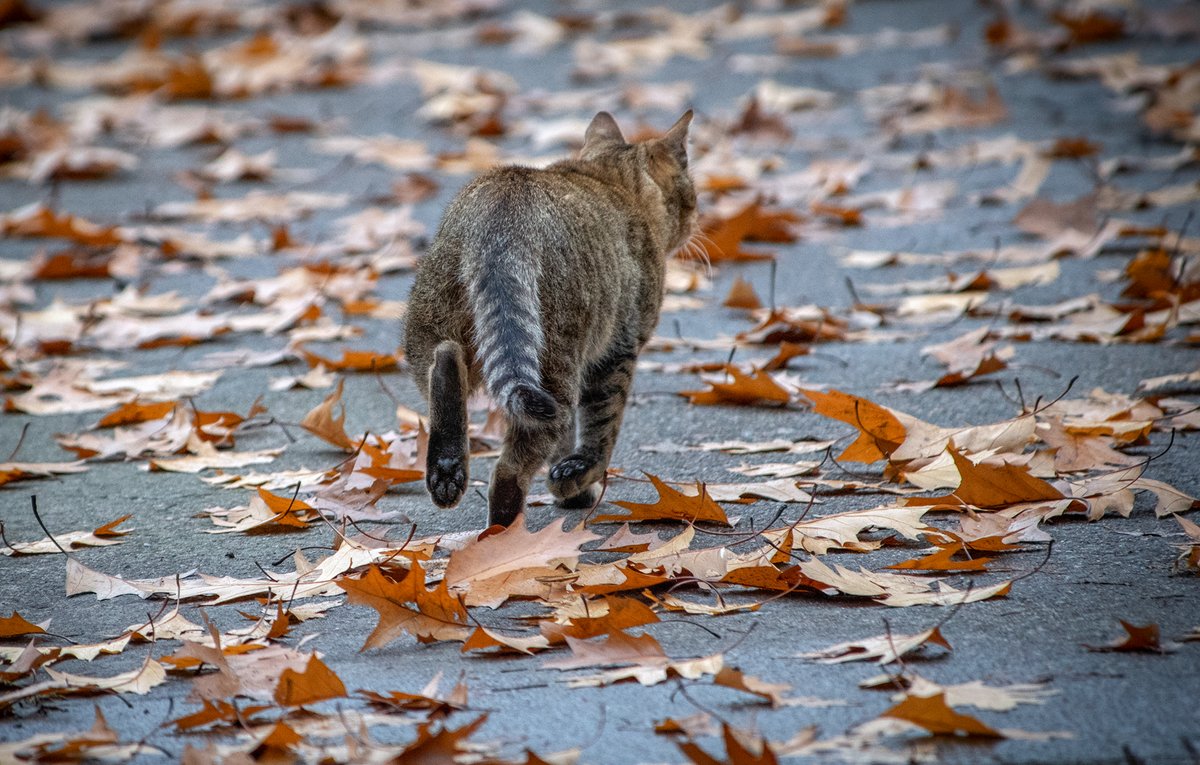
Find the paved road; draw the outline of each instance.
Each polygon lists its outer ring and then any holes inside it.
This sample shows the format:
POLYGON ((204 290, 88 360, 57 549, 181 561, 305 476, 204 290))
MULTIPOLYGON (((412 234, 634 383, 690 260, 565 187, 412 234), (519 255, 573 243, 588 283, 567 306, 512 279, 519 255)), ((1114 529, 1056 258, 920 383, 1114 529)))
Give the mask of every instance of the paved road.
MULTIPOLYGON (((1165 636, 1178 638, 1200 624, 1195 577, 1171 575, 1178 529, 1172 520, 1156 520, 1144 495, 1129 519, 1052 522, 1053 552, 1044 564, 1042 547, 1004 559, 1014 573, 1038 571, 1017 583, 1009 597, 962 607, 941 628, 955 650, 916 669, 943 684, 981 679, 993 684, 1046 681, 1058 694, 1043 703, 979 716, 997 727, 1072 732, 1073 738, 1046 742, 946 743, 909 750, 896 743, 897 757, 926 754, 962 762, 1186 762, 1200 741, 1196 702, 1200 672, 1195 643, 1167 655, 1093 653, 1083 648, 1115 637, 1118 618, 1159 624, 1165 636)), ((856 687, 879 670, 869 664, 825 666, 794 658, 800 653, 885 631, 914 632, 939 622, 947 612, 933 608, 886 609, 817 596, 775 601, 757 613, 667 621, 649 630, 674 657, 720 652, 746 673, 793 685, 797 694, 839 703, 770 710, 731 690, 706 685, 567 689, 558 673, 530 659, 462 657, 456 644, 417 645, 407 638, 372 653, 356 651, 376 618, 367 608, 346 607, 298 628, 350 688, 417 690, 437 671, 466 678, 473 708, 491 713, 478 738, 542 753, 581 746, 584 763, 679 762, 675 744, 651 730, 654 721, 706 711, 779 742, 812 724, 830 737, 871 719, 889 705, 886 695, 856 687)), ((1104 157, 1168 155, 1178 146, 1150 138, 1126 105, 1095 80, 1055 81, 1037 72, 1006 74, 980 40, 990 14, 978 6, 930 1, 853 5, 841 33, 864 34, 888 27, 916 30, 947 22, 958 30, 952 42, 929 47, 872 48, 853 56, 788 59, 776 80, 833 91, 837 107, 794 117, 796 143, 746 152, 779 153, 789 171, 835 156, 861 157, 878 127, 855 103, 855 92, 878 84, 915 82, 926 67, 988 72, 1008 110, 1007 120, 981 129, 899 137, 888 152, 943 148, 1011 133, 1028 141, 1081 135, 1102 143, 1104 157)), ((207 536, 199 510, 233 500, 189 475, 144 472, 139 463, 103 463, 80 475, 5 486, 0 493, 5 533, 11 540, 41 537, 27 505, 34 492, 46 523, 56 531, 84 528, 130 512, 137 530, 120 546, 79 552, 79 560, 108 573, 129 577, 165 576, 186 570, 248 577, 302 545, 327 545, 329 531, 316 527, 301 536, 207 536)), ((853 302, 844 279, 863 284, 939 276, 937 265, 873 271, 843 269, 836 255, 850 249, 948 252, 1023 241, 1010 221, 1018 205, 977 206, 970 197, 1011 182, 1015 166, 983 165, 932 174, 959 183, 944 213, 898 227, 877 226, 813 231, 795 243, 769 246, 778 254, 775 293, 779 305, 814 303, 843 311, 853 302)), ((641 373, 614 464, 680 479, 729 480, 740 458, 722 454, 647 452, 645 445, 781 437, 843 437, 846 427, 799 409, 697 408, 668 393, 697 386, 693 375, 641 373)), ((931 325, 915 337, 884 343, 829 343, 793 369, 805 383, 836 386, 942 425, 981 424, 1013 416, 1018 407, 995 386, 985 384, 913 394, 895 392, 888 384, 941 374, 919 349, 989 322, 986 318, 931 325)), ((1015 368, 996 375, 1011 396, 1018 377, 1026 400, 1059 396, 1073 376, 1072 396, 1097 388, 1129 394, 1143 378, 1195 369, 1196 349, 1181 344, 1107 345, 1048 341, 1018 344, 1015 368)), ((413 84, 404 82, 260 97, 233 105, 244 113, 334 119, 354 135, 392 134, 426 141, 438 149, 461 149, 462 139, 414 118, 422 98, 413 84)), ((0 559, 0 603, 79 641, 114 635, 159 606, 127 597, 96 604, 90 597, 65 598, 61 556, 0 559)), ((58 186, 57 205, 92 220, 119 223, 160 202, 192 197, 173 177, 211 157, 211 148, 142 149, 139 170, 117 179, 58 186)), ((690 81, 690 102, 704 120, 729 119, 761 75, 734 72, 731 55, 769 53, 768 39, 714 42, 708 59, 674 58, 645 77, 654 82, 690 81)), ((507 71, 523 93, 573 88, 569 45, 530 58, 494 46, 422 51, 420 35, 372 31, 377 58, 416 47, 419 56, 507 71)), ((256 135, 235 142, 246 154, 276 148, 280 167, 303 168, 314 180, 296 182, 304 190, 350 194, 352 210, 389 188, 394 172, 312 151, 307 136, 256 135)), ((126 741, 142 738, 178 755, 188 740, 156 727, 191 707, 187 682, 173 681, 144 697, 100 698, 98 704, 126 741)), ((715 306, 739 274, 767 294, 771 269, 761 263, 719 268, 703 309, 669 313, 662 329, 708 339, 748 328, 744 315, 715 306)), ((1128 252, 1063 261, 1056 281, 1012 292, 1015 303, 1046 304, 1094 292, 1115 300, 1117 288, 1100 277, 1128 260, 1128 252)), ((4 414, 0 449, 8 449, 26 425, 22 460, 64 460, 52 434, 78 432, 95 420, 94 413, 39 417, 4 414)), ((414 520, 422 534, 478 528, 485 513, 481 497, 469 495, 456 512, 435 512, 421 490, 404 487, 379 503, 414 520)), ((208 351, 264 347, 258 336, 237 336, 202 346, 107 354, 147 373, 194 368, 208 351)), ((92 701, 67 699, 0 721, 0 739, 90 725, 92 701)), ((372 375, 347 379, 348 432, 355 433, 390 425, 394 406, 372 375)), ((280 369, 233 369, 195 403, 205 409, 245 409, 280 369)), ((1196 436, 1181 432, 1148 474, 1196 494, 1196 436)), ((1141 38, 1087 47, 1080 55, 1136 50, 1153 63, 1193 61, 1200 51, 1195 41, 1141 38)), ((1082 163, 1056 163, 1039 195, 1067 201, 1090 191, 1094 182, 1082 163)), ((148 288, 199 298, 215 281, 197 268, 164 269, 149 275, 148 288)), ((112 294, 108 279, 37 284, 37 305, 112 294)), ((303 435, 271 468, 329 466, 342 456, 303 435)), ((281 422, 297 422, 324 392, 266 393, 263 401, 281 422)), ((387 352, 400 343, 398 321, 363 320, 364 335, 348 345, 387 352)), ((6 106, 62 108, 71 94, 25 86, 4 91, 6 106)), ((415 207, 414 217, 432 231, 445 201, 468 176, 440 174, 440 193, 415 207)), ((268 277, 293 256, 262 255, 218 264, 235 277, 268 277)), ((1122 186, 1144 190, 1200 179, 1195 168, 1122 176, 1122 186)), ((340 208, 292 224, 292 233, 306 243, 331 240, 340 208)), ((854 191, 888 190, 922 179, 910 171, 876 168, 854 191)), ((4 210, 47 197, 47 188, 9 180, 0 184, 4 210)), ((1132 221, 1180 228, 1187 205, 1123 213, 1132 221)), ((113 673, 139 665, 146 653, 133 650, 78 672, 113 673)), ((402 301, 412 277, 400 272, 380 278, 378 297, 402 301)), ((242 437, 240 449, 283 445, 283 432, 268 428, 242 437)), ((10 239, 0 244, 5 260, 26 259, 45 243, 10 239)), ((742 527, 768 522, 779 506, 762 502, 742 509, 742 527)), ((123 42, 85 45, 70 55, 101 60, 123 51, 123 42)), ((414 388, 401 374, 383 377, 403 403, 418 406, 414 388)), ((833 496, 818 508, 823 513, 862 507, 873 498, 833 496)), ((240 623, 231 606, 208 611, 223 628, 240 623)), ((876 554, 872 567, 911 557, 912 548, 876 554)), ((513 155, 532 153, 527 141, 516 136, 500 142, 513 155)), ((675 115, 650 108, 643 121, 664 127, 675 115)), ((646 358, 655 362, 691 360, 694 353, 658 353, 646 358)), ((541 506, 529 514, 536 527, 558 516, 541 506)), ((1154 454, 1167 443, 1161 434, 1135 454, 1154 454)), ((621 484, 622 498, 646 497, 640 486, 621 484)), ((262 224, 220 229, 264 235, 262 224)), ((720 361, 724 350, 699 354, 720 361)))

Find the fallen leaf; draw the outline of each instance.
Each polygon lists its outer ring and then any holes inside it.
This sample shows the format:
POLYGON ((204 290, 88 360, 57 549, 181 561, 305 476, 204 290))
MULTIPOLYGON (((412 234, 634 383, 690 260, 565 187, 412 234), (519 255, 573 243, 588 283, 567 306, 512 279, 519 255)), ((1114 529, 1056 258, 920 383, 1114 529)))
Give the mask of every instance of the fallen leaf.
POLYGON ((612 503, 631 511, 624 515, 608 514, 596 516, 590 520, 594 523, 621 522, 635 522, 659 520, 673 520, 687 523, 706 522, 729 526, 730 523, 724 511, 705 491, 703 485, 698 485, 698 494, 691 496, 671 487, 659 478, 651 474, 645 474, 658 492, 659 498, 655 503, 646 504, 623 501, 616 501, 612 503))

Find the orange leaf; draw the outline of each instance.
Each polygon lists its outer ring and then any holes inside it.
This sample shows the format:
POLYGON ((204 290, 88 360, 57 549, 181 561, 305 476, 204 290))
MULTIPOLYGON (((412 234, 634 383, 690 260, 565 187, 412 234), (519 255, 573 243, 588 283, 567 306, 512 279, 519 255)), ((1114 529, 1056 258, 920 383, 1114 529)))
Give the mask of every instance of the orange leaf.
POLYGON ((97 423, 97 427, 107 428, 144 422, 159 419, 170 414, 178 402, 173 401, 140 403, 134 401, 123 404, 115 410, 107 414, 97 423))
POLYGON ((593 617, 577 617, 572 619, 565 625, 547 621, 540 622, 540 627, 544 636, 554 643, 564 642, 567 637, 578 639, 586 639, 614 633, 660 621, 659 617, 642 601, 627 597, 606 596, 602 599, 608 610, 601 615, 593 617))
POLYGON ((104 227, 69 214, 59 214, 41 205, 19 209, 12 214, 0 216, 0 230, 7 235, 25 237, 41 237, 62 238, 84 245, 100 247, 110 247, 121 243, 122 239, 115 227, 104 227))
POLYGON ((431 642, 439 640, 465 640, 472 631, 467 625, 467 611, 458 598, 451 596, 444 581, 430 591, 425 588, 425 573, 419 563, 413 562, 412 567, 398 583, 387 578, 378 565, 371 565, 361 577, 356 579, 340 578, 335 583, 347 592, 350 603, 369 606, 379 612, 379 621, 360 650, 383 646, 405 633, 412 634, 421 642, 431 642))
POLYGON ((282 672, 274 692, 274 699, 280 706, 301 706, 347 695, 345 686, 335 673, 314 654, 310 657, 303 673, 297 672, 289 667, 282 672))
POLYGON ((858 438, 840 454, 839 459, 867 464, 886 458, 902 444, 907 435, 904 425, 888 410, 868 400, 836 390, 825 392, 810 390, 800 390, 802 394, 814 402, 813 410, 817 413, 852 425, 860 431, 858 438))
POLYGON ((0 638, 9 638, 22 635, 31 634, 41 634, 45 633, 45 629, 28 621, 14 610, 9 617, 0 617, 0 638))
POLYGON ((1173 651, 1176 646, 1169 642, 1164 643, 1161 639, 1159 626, 1155 623, 1138 626, 1123 620, 1118 620, 1127 634, 1123 637, 1119 637, 1109 644, 1102 646, 1085 646, 1088 650, 1100 652, 1133 652, 1166 653, 1173 651))
POLYGON ((723 740, 727 756, 726 760, 719 760, 707 753, 692 741, 677 744, 680 751, 687 756, 694 765, 777 765, 778 759, 774 751, 766 741, 760 738, 750 742, 743 742, 740 735, 731 728, 727 723, 723 723, 723 740))
POLYGON ((739 275, 736 279, 722 305, 732 308, 754 310, 762 307, 762 303, 749 282, 739 275))
MULTIPOLYGON (((753 202, 729 218, 714 221, 704 226, 706 237, 701 243, 710 262, 727 261, 761 260, 773 258, 771 254, 750 252, 741 249, 742 242, 753 237, 756 231, 774 231, 764 219, 769 220, 770 214, 764 214, 757 202, 753 202)), ((792 239, 772 239, 769 241, 791 241, 792 239)))
POLYGON ((703 484, 697 484, 699 491, 698 495, 689 496, 669 486, 659 478, 651 474, 646 475, 658 492, 659 498, 655 503, 647 504, 619 501, 613 503, 630 511, 628 515, 613 514, 597 516, 592 519, 593 523, 663 520, 677 520, 691 523, 702 521, 729 526, 729 521, 723 509, 706 494, 703 484))
POLYGON ((398 363, 398 356, 391 354, 381 354, 369 351, 347 350, 342 351, 342 358, 338 360, 331 360, 314 353, 306 351, 302 351, 306 361, 311 368, 322 364, 327 370, 342 371, 362 371, 369 372, 389 370, 395 368, 398 363))
POLYGON ((790 400, 790 394, 771 377, 769 373, 763 370, 757 370, 751 375, 744 374, 735 365, 725 365, 725 371, 734 378, 730 383, 711 381, 707 382, 711 389, 704 391, 685 391, 678 394, 689 399, 690 403, 701 405, 729 404, 750 405, 766 402, 786 405, 790 400))
POLYGON ((488 718, 485 713, 474 721, 456 729, 441 727, 434 733, 434 723, 423 723, 418 726, 416 739, 390 761, 401 765, 431 765, 456 762, 459 755, 467 754, 466 741, 488 718))
POLYGON ((937 551, 919 558, 905 561, 887 566, 884 568, 893 569, 927 571, 986 571, 986 564, 996 559, 992 557, 987 557, 962 560, 954 560, 953 556, 962 550, 961 544, 956 543, 942 547, 937 551))
POLYGON ((970 505, 978 508, 995 509, 1023 502, 1064 499, 1064 495, 1049 483, 1030 474, 1028 467, 1008 464, 994 465, 984 463, 976 464, 960 454, 951 443, 946 446, 961 477, 960 485, 952 494, 938 497, 912 497, 905 499, 908 506, 934 505, 939 506, 955 506, 970 505))
POLYGON ((336 389, 323 399, 322 403, 310 411, 301 422, 301 426, 310 432, 329 443, 347 451, 354 451, 355 445, 346 433, 344 428, 345 416, 345 407, 341 400, 344 384, 344 379, 339 381, 336 389), (334 406, 341 406, 340 413, 335 417, 333 413, 334 406))
POLYGON ((296 498, 279 496, 259 487, 257 491, 258 496, 276 516, 271 522, 287 526, 304 527, 318 515, 312 506, 296 498))
POLYGON ((215 722, 252 724, 254 721, 250 719, 253 715, 271 708, 267 705, 258 705, 239 707, 230 702, 218 699, 205 699, 201 698, 202 706, 201 710, 172 721, 177 730, 189 730, 207 725, 215 722))
POLYGON ((106 278, 110 276, 109 268, 112 259, 111 255, 98 255, 89 251, 68 250, 37 259, 32 278, 40 280, 58 280, 80 278, 106 278))
POLYGON ((994 738, 1002 738, 1003 734, 989 727, 977 719, 957 712, 947 705, 944 691, 929 697, 907 696, 904 700, 881 715, 911 722, 936 735, 958 735, 994 738))
POLYGON ((811 210, 814 214, 828 219, 844 227, 856 227, 862 225, 862 215, 861 210, 815 202, 811 206, 811 210))

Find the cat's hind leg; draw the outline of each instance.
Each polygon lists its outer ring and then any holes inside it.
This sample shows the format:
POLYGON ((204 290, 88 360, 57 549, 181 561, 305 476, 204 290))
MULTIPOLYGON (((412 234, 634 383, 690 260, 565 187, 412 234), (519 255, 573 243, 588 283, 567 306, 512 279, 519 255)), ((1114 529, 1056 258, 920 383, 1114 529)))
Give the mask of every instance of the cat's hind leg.
POLYGON ((435 504, 446 509, 457 505, 465 491, 468 479, 468 417, 467 413, 468 379, 462 346, 452 341, 444 341, 435 348, 428 374, 430 429, 426 465, 426 485, 435 504))
POLYGON ((500 456, 493 471, 489 492, 489 524, 509 526, 525 508, 525 501, 533 477, 566 438, 573 420, 566 412, 566 407, 560 407, 553 421, 541 423, 529 423, 518 420, 510 420, 500 456))
POLYGON ((564 508, 590 508, 599 498, 602 480, 608 467, 622 421, 636 363, 636 344, 630 339, 618 339, 602 358, 590 365, 585 371, 579 403, 579 443, 575 450, 561 459, 550 468, 548 486, 564 508))

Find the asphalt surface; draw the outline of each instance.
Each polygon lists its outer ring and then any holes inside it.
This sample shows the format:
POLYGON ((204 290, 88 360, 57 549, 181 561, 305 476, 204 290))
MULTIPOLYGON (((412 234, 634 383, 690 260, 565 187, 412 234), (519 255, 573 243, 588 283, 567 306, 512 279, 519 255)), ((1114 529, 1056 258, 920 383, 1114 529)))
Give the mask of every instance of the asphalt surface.
MULTIPOLYGON (((1047 561, 1041 547, 1003 561, 1020 579, 1008 597, 962 607, 941 628, 955 650, 914 668, 942 684, 982 679, 995 685, 1046 680, 1058 694, 1039 704, 978 716, 996 727, 1072 732, 1073 738, 1052 741, 940 742, 912 750, 896 743, 897 757, 928 755, 950 762, 1190 762, 1200 741, 1200 647, 1192 642, 1167 655, 1094 653, 1084 649, 1117 636, 1117 619, 1156 624, 1175 639, 1200 625, 1196 577, 1172 574, 1178 527, 1156 517, 1144 495, 1130 518, 1050 523, 1055 545, 1047 561)), ((887 694, 856 687, 879 669, 867 664, 825 666, 794 658, 800 653, 890 630, 912 633, 940 622, 947 611, 928 607, 893 609, 817 597, 794 597, 772 603, 757 613, 670 620, 647 630, 678 658, 727 651, 727 662, 750 674, 794 685, 794 693, 838 703, 769 710, 735 691, 707 685, 570 689, 536 659, 462 657, 457 643, 419 645, 406 637, 377 652, 357 652, 377 616, 366 608, 345 607, 297 628, 350 688, 417 691, 438 671, 466 678, 473 709, 491 713, 477 739, 503 741, 506 753, 582 748, 583 763, 682 762, 673 742, 652 732, 654 721, 706 711, 779 742, 811 724, 834 736, 886 709, 887 694)), ((959 33, 947 46, 865 52, 848 58, 796 59, 774 77, 783 82, 832 90, 845 100, 837 109, 802 118, 803 139, 786 157, 792 170, 825 154, 810 147, 851 145, 874 128, 853 101, 853 92, 877 84, 912 82, 928 64, 992 72, 1010 118, 991 128, 934 135, 938 148, 1011 132, 1028 140, 1083 135, 1102 142, 1105 155, 1167 155, 1178 148, 1150 137, 1096 80, 1051 81, 1039 73, 1003 75, 980 40, 990 14, 974 4, 929 2, 863 2, 851 7, 844 33, 951 23, 959 33)), ((130 512, 135 530, 121 545, 75 553, 86 565, 124 577, 159 577, 189 570, 250 577, 300 546, 329 544, 329 530, 317 526, 300 536, 208 536, 198 510, 239 500, 188 475, 144 472, 138 463, 104 463, 86 473, 0 487, 0 514, 9 540, 42 537, 28 506, 31 493, 53 531, 87 528, 130 512)), ((776 303, 848 307, 847 274, 858 284, 937 276, 939 267, 847 272, 835 262, 841 248, 943 252, 1018 242, 1011 206, 976 206, 967 197, 1011 181, 1014 167, 983 166, 950 174, 960 187, 945 214, 900 228, 863 226, 769 248, 777 253, 776 303)), ((613 465, 682 479, 733 480, 739 458, 721 454, 646 452, 643 445, 781 437, 842 437, 846 427, 799 409, 698 408, 669 393, 697 386, 694 376, 640 373, 613 465)), ((889 382, 932 378, 941 372, 918 349, 984 323, 965 319, 909 340, 877 344, 829 343, 794 367, 801 380, 851 391, 942 425, 982 424, 1011 417, 1019 408, 989 383, 908 395, 887 389, 889 382)), ((1026 400, 1057 397, 1074 376, 1073 395, 1097 388, 1131 394, 1143 378, 1195 369, 1196 349, 1180 345, 1105 345, 1042 342, 1017 344, 1018 367, 997 375, 1011 396, 1018 377, 1026 400)), ((0 558, 0 605, 81 641, 112 636, 160 606, 128 597, 97 603, 89 596, 65 598, 62 557, 0 558)), ((388 133, 454 149, 462 140, 412 117, 421 97, 411 84, 273 95, 232 105, 240 112, 338 118, 355 135, 388 133)), ((152 203, 191 197, 171 176, 208 160, 211 149, 142 150, 139 170, 119 179, 61 184, 58 206, 96 221, 124 222, 152 203)), ((307 136, 254 136, 236 142, 246 154, 276 148, 280 166, 310 170, 306 189, 351 194, 350 208, 317 213, 291 228, 303 242, 327 239, 334 219, 389 187, 393 172, 310 151, 307 136)), ((768 51, 762 39, 716 44, 709 60, 674 59, 644 79, 696 83, 692 104, 700 115, 729 116, 760 76, 729 71, 729 54, 768 51)), ((415 33, 372 32, 371 39, 385 51, 417 46, 422 57, 505 70, 526 90, 571 88, 569 48, 531 58, 488 47, 424 52, 415 33)), ((172 681, 144 697, 100 697, 96 702, 124 740, 146 739, 177 756, 190 740, 157 727, 191 708, 189 682, 172 681)), ((195 403, 206 410, 242 409, 259 395, 278 420, 295 423, 326 394, 322 391, 266 392, 279 368, 233 369, 195 403)), ((703 339, 748 328, 744 315, 717 305, 737 274, 767 293, 771 274, 766 263, 720 267, 706 308, 667 314, 662 330, 703 339)), ((81 431, 97 418, 89 414, 42 417, 0 414, 0 450, 8 450, 27 425, 20 456, 25 461, 67 460, 52 435, 81 431)), ((485 517, 484 500, 471 491, 456 512, 437 512, 418 484, 408 484, 379 502, 415 521, 421 534, 478 528, 485 517)), ((1084 261, 1065 259, 1054 283, 1014 291, 1016 303, 1049 303, 1096 291, 1112 299, 1116 289, 1097 276, 1124 263, 1127 253, 1084 261)), ((93 700, 63 700, 0 721, 0 740, 90 725, 93 700)), ((395 406, 372 375, 350 375, 345 394, 350 434, 389 426, 395 406)), ((110 354, 144 373, 192 368, 210 351, 262 346, 262 339, 234 337, 190 348, 110 354)), ((1199 450, 1195 433, 1180 433, 1147 474, 1196 494, 1199 450)), ((1090 46, 1089 54, 1137 49, 1150 61, 1196 60, 1197 43, 1136 40, 1090 46)), ((1081 166, 1057 162, 1040 195, 1066 201, 1091 190, 1092 180, 1081 166)), ((269 469, 331 466, 342 455, 303 435, 269 469)), ((107 279, 37 285, 38 304, 112 294, 107 279)), ((149 289, 197 297, 215 282, 209 275, 189 270, 152 276, 149 289)), ((363 320, 364 335, 346 345, 388 352, 400 345, 400 322, 363 320)), ((4 104, 23 109, 61 106, 64 93, 21 87, 3 92, 4 104)), ((1196 168, 1122 177, 1125 186, 1147 190, 1200 178, 1196 168)), ((414 209, 431 232, 447 199, 468 176, 441 176, 441 192, 414 209)), ((46 198, 47 188, 7 180, 0 185, 4 210, 46 198)), ((66 670, 107 675, 139 665, 143 648, 66 670)), ((236 276, 273 276, 281 258, 266 255, 219 264, 236 276)), ((1180 226, 1186 207, 1133 211, 1129 219, 1180 226)), ((283 432, 266 428, 238 439, 243 450, 284 445, 283 432)), ((910 174, 876 170, 856 192, 903 186, 910 174)), ((397 372, 382 378, 403 404, 421 407, 414 387, 397 372)), ((403 300, 412 277, 401 273, 380 279, 379 297, 403 300)), ((743 529, 770 520, 778 506, 766 502, 740 509, 743 529)), ((0 257, 21 260, 45 245, 36 240, 0 242, 0 257)), ((873 498, 828 497, 818 513, 860 508, 873 498)), ((102 59, 119 53, 123 44, 99 42, 71 54, 102 59)), ((715 352, 648 355, 653 362, 725 357, 715 352)), ((207 610, 222 627, 243 624, 231 606, 207 610)), ((530 525, 540 527, 560 515, 551 507, 530 510, 530 525)), ((911 557, 909 549, 872 555, 871 566, 911 557)), ((652 109, 643 120, 664 127, 677 116, 652 109)), ((642 486, 622 484, 619 498, 646 498, 642 486)), ((923 148, 925 137, 905 139, 896 151, 923 148)), ((500 144, 513 154, 527 151, 520 138, 500 144)), ((1160 435, 1140 454, 1158 453, 1167 443, 1160 435)))

